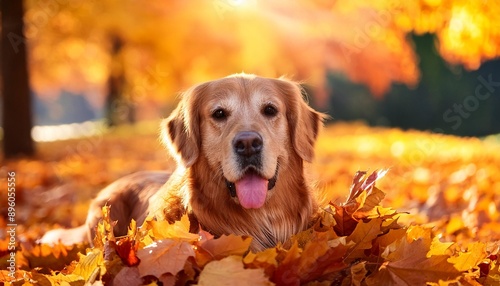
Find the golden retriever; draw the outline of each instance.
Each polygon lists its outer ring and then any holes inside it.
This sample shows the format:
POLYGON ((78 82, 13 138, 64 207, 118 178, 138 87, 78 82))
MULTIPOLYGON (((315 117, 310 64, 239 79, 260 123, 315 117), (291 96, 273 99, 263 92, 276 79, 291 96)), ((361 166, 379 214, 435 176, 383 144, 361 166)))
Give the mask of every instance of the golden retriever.
POLYGON ((90 238, 100 217, 101 207, 106 203, 111 205, 111 219, 119 221, 115 231, 117 236, 125 234, 130 220, 134 218, 140 226, 149 212, 159 220, 174 222, 187 212, 191 222, 191 231, 196 232, 199 226, 216 236, 227 234, 245 235, 253 238, 251 250, 259 250, 274 246, 307 227, 316 210, 316 201, 304 174, 304 161, 311 161, 314 156, 314 146, 323 116, 308 106, 304 100, 301 87, 296 83, 283 79, 274 79, 242 74, 238 74, 224 78, 196 85, 183 94, 179 104, 169 117, 162 122, 162 138, 179 165, 172 175, 160 172, 141 172, 124 177, 105 188, 92 203, 85 226, 72 230, 73 234, 56 230, 45 235, 41 242, 49 242, 61 238, 67 243, 90 238))

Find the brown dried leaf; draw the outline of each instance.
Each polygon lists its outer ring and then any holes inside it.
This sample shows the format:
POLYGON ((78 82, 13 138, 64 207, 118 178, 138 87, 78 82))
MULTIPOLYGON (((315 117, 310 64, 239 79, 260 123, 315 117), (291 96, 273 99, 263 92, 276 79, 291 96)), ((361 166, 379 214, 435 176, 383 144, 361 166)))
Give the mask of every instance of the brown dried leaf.
POLYGON ((351 186, 349 191, 349 195, 345 203, 346 204, 352 201, 357 197, 358 197, 363 190, 365 190, 360 187, 363 185, 365 177, 367 173, 366 171, 357 171, 353 178, 351 186))
POLYGON ((345 204, 348 204, 353 201, 361 195, 363 191, 369 192, 372 188, 377 180, 383 177, 387 173, 388 169, 379 170, 375 171, 366 178, 367 171, 359 171, 355 174, 350 190, 349 195, 347 199, 345 204))
POLYGON ((207 240, 200 247, 208 253, 214 259, 219 259, 227 256, 234 255, 238 255, 240 256, 247 252, 252 240, 250 237, 235 236, 237 235, 223 235, 216 239, 207 240))
POLYGON ((333 206, 335 209, 335 213, 333 216, 336 222, 334 229, 337 235, 342 236, 347 236, 349 235, 353 232, 356 227, 358 223, 358 221, 353 218, 350 213, 347 212, 344 206, 340 206, 334 205, 333 206))
POLYGON ((139 272, 141 276, 152 275, 158 278, 165 273, 169 273, 175 275, 183 269, 186 262, 189 257, 194 257, 195 255, 192 245, 186 242, 173 240, 160 240, 142 249, 138 250, 137 256, 141 261, 138 267, 139 272))
POLYGON ((113 280, 113 284, 116 285, 141 285, 143 282, 139 273, 139 271, 137 267, 123 267, 114 278, 113 280))

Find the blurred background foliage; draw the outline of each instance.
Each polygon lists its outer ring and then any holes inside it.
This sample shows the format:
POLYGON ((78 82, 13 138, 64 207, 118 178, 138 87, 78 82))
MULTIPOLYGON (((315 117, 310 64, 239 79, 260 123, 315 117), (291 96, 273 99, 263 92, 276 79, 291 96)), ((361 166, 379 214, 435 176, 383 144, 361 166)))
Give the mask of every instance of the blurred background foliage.
POLYGON ((24 38, 28 51, 28 67, 33 101, 34 125, 53 125, 107 118, 109 125, 153 119, 165 116, 175 103, 179 92, 193 84, 239 72, 254 73, 264 76, 275 77, 283 75, 307 83, 315 107, 330 114, 334 120, 363 120, 370 124, 429 130, 434 132, 478 136, 500 132, 500 23, 500 2, 492 0, 475 1, 451 0, 304 1, 216 0, 171 1, 105 0, 98 1, 68 0, 25 0, 24 38), (485 84, 480 77, 491 84, 480 91, 489 95, 486 99, 476 96, 477 87, 485 84))

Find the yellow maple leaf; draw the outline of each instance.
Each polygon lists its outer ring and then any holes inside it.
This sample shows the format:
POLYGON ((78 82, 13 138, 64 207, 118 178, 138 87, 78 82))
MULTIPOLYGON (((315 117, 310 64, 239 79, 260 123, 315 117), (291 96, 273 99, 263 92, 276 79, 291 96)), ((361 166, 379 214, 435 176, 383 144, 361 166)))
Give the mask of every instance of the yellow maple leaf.
POLYGON ((481 261, 487 257, 486 249, 486 245, 481 242, 475 242, 468 246, 466 252, 459 252, 457 256, 449 257, 448 262, 452 263, 457 270, 462 271, 467 271, 474 267, 476 267, 481 261))
POLYGON ((80 254, 80 258, 72 273, 73 275, 77 275, 82 277, 87 282, 93 280, 96 276, 100 274, 104 274, 106 270, 104 266, 104 257, 103 252, 99 249, 95 248, 86 254, 87 255, 80 254))
POLYGON ((114 236, 114 230, 113 232, 114 227, 117 223, 116 221, 112 221, 110 215, 111 210, 111 206, 105 205, 101 208, 102 218, 99 222, 96 229, 96 235, 93 239, 94 247, 103 247, 109 241, 113 242, 116 240, 114 236))
POLYGON ((268 249, 256 253, 250 252, 244 257, 243 261, 246 267, 251 268, 259 268, 263 269, 267 276, 271 277, 273 273, 278 265, 277 259, 278 253, 277 248, 268 248, 268 249))
POLYGON ((167 221, 146 220, 144 224, 147 228, 151 230, 153 235, 154 239, 158 240, 165 239, 177 239, 191 242, 198 241, 200 237, 198 234, 194 234, 189 232, 190 224, 188 216, 184 214, 179 221, 175 221, 172 225, 167 221))
POLYGON ((434 237, 431 244, 430 249, 426 255, 427 259, 428 258, 434 255, 449 255, 450 253, 449 248, 455 243, 451 242, 444 243, 439 240, 439 237, 435 236, 437 237, 434 237))
POLYGON ((263 251, 255 253, 254 252, 250 252, 244 257, 243 261, 246 265, 253 264, 267 264, 277 266, 277 263, 276 259, 277 255, 277 249, 275 248, 268 248, 263 251))
POLYGON ((432 235, 432 231, 430 228, 417 225, 415 226, 411 226, 408 228, 406 238, 409 243, 413 242, 411 241, 419 240, 423 239, 424 242, 428 243, 430 248, 431 239, 432 235))

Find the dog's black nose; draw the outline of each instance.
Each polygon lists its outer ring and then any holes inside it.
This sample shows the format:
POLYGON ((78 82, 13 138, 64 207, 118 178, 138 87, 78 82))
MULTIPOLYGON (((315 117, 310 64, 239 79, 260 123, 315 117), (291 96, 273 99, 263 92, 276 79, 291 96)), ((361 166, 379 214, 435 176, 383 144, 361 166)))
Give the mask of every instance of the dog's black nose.
POLYGON ((249 157, 260 153, 262 149, 263 145, 263 141, 261 136, 257 132, 249 131, 244 131, 246 132, 241 132, 237 134, 233 140, 233 146, 235 153, 242 156, 249 157))

